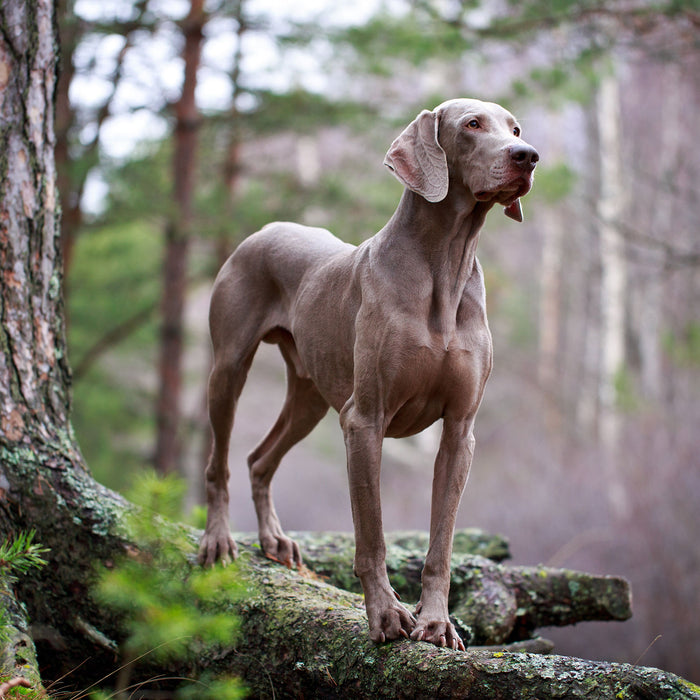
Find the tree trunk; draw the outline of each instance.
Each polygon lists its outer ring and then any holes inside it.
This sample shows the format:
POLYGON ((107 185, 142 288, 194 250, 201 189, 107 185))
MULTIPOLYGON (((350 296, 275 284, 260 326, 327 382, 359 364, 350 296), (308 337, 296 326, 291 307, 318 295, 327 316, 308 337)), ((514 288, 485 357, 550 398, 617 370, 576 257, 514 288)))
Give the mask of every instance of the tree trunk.
POLYGON ((23 0, 9 0, 2 4, 0 46, 0 119, 2 126, 0 152, 0 259, 2 292, 0 350, 0 411, 2 422, 2 445, 12 445, 13 451, 21 443, 26 449, 53 444, 71 444, 68 425, 70 371, 67 363, 64 333, 59 242, 59 222, 54 154, 53 101, 56 83, 54 20, 52 0, 28 3, 23 0))
POLYGON ((180 453, 179 431, 181 414, 182 360, 184 341, 184 307, 195 170, 195 160, 199 119, 195 98, 195 93, 205 18, 202 0, 191 0, 190 11, 182 26, 185 39, 184 56, 185 72, 182 93, 176 107, 175 148, 173 162, 175 213, 166 228, 166 246, 162 300, 161 304, 162 320, 160 347, 159 392, 156 409, 157 427, 155 465, 158 472, 163 474, 179 470, 178 458, 180 453))
POLYGON ((587 110, 584 115, 586 150, 584 161, 591 165, 582 171, 581 194, 578 204, 578 233, 575 243, 575 258, 581 261, 581 270, 569 269, 570 276, 576 272, 580 275, 574 284, 573 300, 575 320, 568 325, 567 347, 572 348, 567 360, 572 379, 569 385, 572 397, 575 426, 580 435, 598 438, 599 408, 600 340, 600 277, 599 232, 597 228, 595 205, 591 206, 588 202, 597 203, 600 195, 599 158, 600 153, 597 115, 594 110, 587 110))
POLYGON ((70 87, 75 76, 74 53, 78 45, 88 31, 85 21, 74 13, 75 0, 57 0, 57 11, 61 43, 60 69, 56 92, 55 125, 56 138, 55 153, 58 188, 62 204, 61 225, 62 257, 65 280, 69 280, 74 248, 83 220, 82 200, 87 178, 93 165, 97 162, 102 126, 111 113, 111 107, 121 82, 125 57, 132 45, 132 32, 149 28, 145 19, 147 1, 141 0, 136 4, 137 18, 122 23, 121 28, 125 41, 116 58, 114 70, 110 78, 112 88, 94 115, 90 115, 94 128, 94 134, 88 143, 78 145, 73 132, 78 124, 85 120, 85 115, 78 116, 69 96, 70 87))
MULTIPOLYGON (((539 307, 538 380, 546 395, 546 421, 553 433, 560 429, 562 397, 560 388, 562 383, 560 362, 561 350, 560 344, 562 313, 562 269, 564 249, 564 232, 567 227, 556 201, 547 201, 548 206, 543 207, 541 214, 542 255, 540 268, 539 307)), ((549 143, 550 159, 552 163, 565 162, 561 140, 554 135, 549 143)), ((560 127, 561 117, 556 113, 552 118, 552 134, 565 133, 560 127)))
MULTIPOLYGON (((2 296, 0 307, 0 468, 0 531, 3 536, 41 524, 60 530, 60 519, 51 525, 52 513, 40 514, 49 494, 54 496, 67 476, 75 490, 86 475, 68 422, 70 373, 66 357, 61 289, 60 243, 54 152, 53 100, 56 88, 56 38, 54 32, 54 6, 52 0, 6 0, 0 8, 0 154, 0 281, 2 296), (47 469, 41 476, 32 466, 39 461, 47 469)), ((38 676, 30 661, 34 651, 27 637, 24 613, 9 591, 0 597, 11 621, 9 652, 2 661, 4 673, 19 672, 34 682, 38 676)), ((73 512, 77 520, 85 509, 85 503, 73 512)), ((78 494, 66 493, 69 504, 78 494)))
MULTIPOLYGON (((664 80, 663 91, 659 98, 664 106, 664 117, 653 153, 658 188, 647 210, 650 236, 659 241, 674 241, 674 212, 677 202, 669 193, 677 184, 677 171, 685 156, 686 143, 683 137, 683 130, 678 128, 685 108, 685 97, 680 67, 675 64, 664 65, 664 80)), ((644 265, 639 268, 632 299, 633 305, 634 336, 639 361, 640 387, 644 397, 653 402, 660 401, 663 393, 662 362, 662 340, 664 291, 668 276, 663 269, 666 261, 663 249, 646 250, 644 265)), ((642 70, 653 70, 653 66, 643 65, 642 70)))
POLYGON ((68 278, 76 234, 82 223, 81 195, 83 187, 84 175, 80 183, 76 183, 75 166, 70 154, 70 132, 75 120, 75 111, 70 103, 69 94, 70 85, 74 77, 73 54, 78 42, 79 30, 79 22, 74 13, 72 0, 66 0, 62 3, 57 3, 59 15, 58 20, 61 27, 61 63, 56 92, 55 113, 55 130, 56 136, 55 155, 57 174, 57 184, 61 197, 62 206, 61 229, 62 256, 64 272, 68 278))
POLYGON ((607 473, 608 495, 611 507, 618 516, 624 515, 629 509, 628 499, 619 472, 618 450, 621 427, 621 418, 618 407, 617 387, 620 374, 625 368, 625 319, 626 269, 623 237, 620 229, 624 207, 624 186, 622 178, 619 86, 617 76, 612 74, 604 77, 599 88, 597 105, 600 157, 600 194, 598 204, 601 270, 601 369, 599 377, 599 424, 598 433, 603 451, 603 459, 607 473))

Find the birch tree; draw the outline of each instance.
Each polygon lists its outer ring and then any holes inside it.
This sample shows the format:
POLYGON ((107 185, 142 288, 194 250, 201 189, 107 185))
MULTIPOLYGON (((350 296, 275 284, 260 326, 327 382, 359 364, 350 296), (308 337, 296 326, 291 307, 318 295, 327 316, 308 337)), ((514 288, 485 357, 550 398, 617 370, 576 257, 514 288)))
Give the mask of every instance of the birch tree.
POLYGON ((620 228, 625 205, 625 192, 622 177, 622 163, 620 129, 620 101, 618 79, 613 72, 602 78, 597 97, 597 111, 599 138, 600 192, 597 207, 601 269, 601 316, 598 432, 604 452, 608 475, 610 503, 616 512, 622 515, 627 509, 627 500, 617 469, 617 450, 620 438, 621 420, 617 405, 617 380, 624 367, 625 357, 626 267, 623 238, 620 228))

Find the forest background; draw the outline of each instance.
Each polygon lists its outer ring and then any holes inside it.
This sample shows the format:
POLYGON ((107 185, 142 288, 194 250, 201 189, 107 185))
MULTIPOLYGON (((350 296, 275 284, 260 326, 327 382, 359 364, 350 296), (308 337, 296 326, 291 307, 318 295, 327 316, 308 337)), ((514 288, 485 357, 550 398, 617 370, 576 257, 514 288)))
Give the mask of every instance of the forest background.
MULTIPOLYGON (((523 202, 526 220, 519 226, 493 211, 480 243, 496 363, 477 422, 477 453, 457 525, 481 527, 507 536, 516 563, 545 564, 625 576, 632 582, 635 617, 626 623, 593 623, 549 633, 559 653, 657 666, 700 681, 700 544, 700 431, 700 239, 700 144, 695 134, 700 97, 700 8, 696 2, 384 2, 354 3, 352 8, 318 0, 290 4, 267 1, 67 0, 59 6, 62 65, 57 98, 56 129, 70 359, 74 372, 74 425, 87 461, 99 482, 123 490, 147 468, 184 474, 189 484, 188 506, 197 512, 209 442, 204 391, 210 360, 206 324, 208 294, 217 268, 239 241, 272 219, 289 219, 324 227, 355 244, 379 229, 391 215, 402 190, 381 163, 394 136, 420 111, 457 95, 499 101, 518 115, 526 138, 541 154, 534 190, 523 202)), ((286 459, 275 482, 279 515, 290 530, 352 530, 342 438, 333 414, 286 459)), ((231 448, 231 526, 238 531, 255 530, 244 457, 273 423, 284 395, 284 367, 272 348, 262 348, 242 398, 231 448)), ((382 492, 386 529, 426 529, 435 431, 407 441, 386 441, 382 492)))

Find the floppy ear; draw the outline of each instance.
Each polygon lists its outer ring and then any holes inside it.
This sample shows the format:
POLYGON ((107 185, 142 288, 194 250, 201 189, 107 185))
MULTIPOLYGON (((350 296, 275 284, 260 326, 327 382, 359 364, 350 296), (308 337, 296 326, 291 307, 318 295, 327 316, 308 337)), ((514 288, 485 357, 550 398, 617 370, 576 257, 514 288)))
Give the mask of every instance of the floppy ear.
POLYGON ((506 216, 518 222, 522 222, 523 220, 522 206, 519 198, 503 209, 506 216))
POLYGON ((449 183, 446 155, 438 141, 438 117, 436 113, 424 109, 394 141, 386 155, 384 163, 407 188, 421 195, 429 202, 438 202, 446 197, 449 183))

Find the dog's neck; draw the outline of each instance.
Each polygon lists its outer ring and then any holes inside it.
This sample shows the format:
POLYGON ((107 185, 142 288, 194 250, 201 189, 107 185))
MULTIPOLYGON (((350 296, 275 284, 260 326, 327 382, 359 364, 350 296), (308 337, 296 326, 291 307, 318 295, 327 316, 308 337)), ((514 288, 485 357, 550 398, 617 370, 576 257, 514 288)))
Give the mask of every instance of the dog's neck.
POLYGON ((379 234, 386 243, 396 242, 400 244, 404 251, 420 255, 431 268, 437 264, 442 269, 447 259, 453 265, 456 252, 460 251, 460 258, 469 263, 463 270, 472 270, 478 236, 487 215, 494 202, 478 202, 468 190, 451 186, 447 196, 440 202, 432 203, 412 191, 405 189, 395 212, 379 234), (404 247, 408 240, 412 241, 408 251, 404 247))
POLYGON ((458 310, 467 288, 471 284, 475 298, 483 299, 483 283, 476 259, 476 250, 480 231, 493 202, 478 202, 470 192, 453 184, 444 200, 432 203, 406 188, 395 212, 384 228, 375 237, 374 245, 378 247, 380 264, 389 266, 396 274, 396 286, 405 286, 405 293, 409 299, 418 294, 430 294, 429 324, 444 336, 447 342, 457 322, 458 310))
POLYGON ((460 297, 465 285, 476 269, 476 250, 480 231, 493 202, 478 202, 469 191, 452 185, 446 198, 433 204, 411 190, 405 189, 396 211, 377 237, 383 250, 402 267, 419 265, 432 278, 434 286, 453 297, 460 297))

